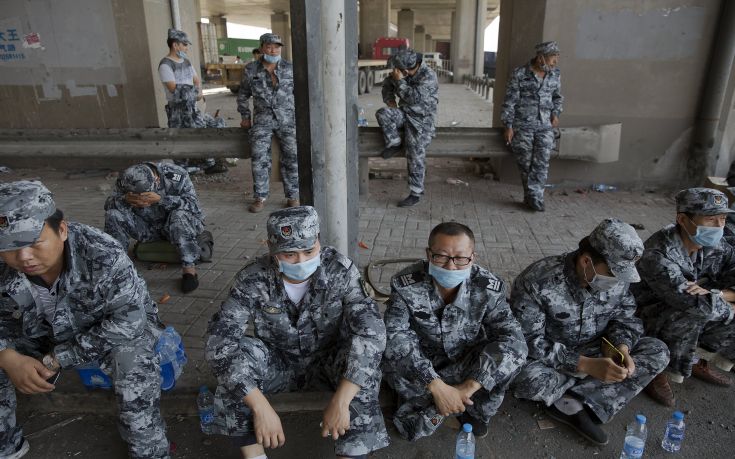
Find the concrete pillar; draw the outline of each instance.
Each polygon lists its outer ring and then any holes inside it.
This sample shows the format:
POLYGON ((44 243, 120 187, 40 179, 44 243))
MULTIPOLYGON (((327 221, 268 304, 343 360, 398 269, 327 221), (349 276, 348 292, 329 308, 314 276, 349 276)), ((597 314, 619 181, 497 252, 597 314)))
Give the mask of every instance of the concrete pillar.
POLYGON ((481 76, 484 74, 484 41, 485 29, 487 25, 486 17, 487 15, 487 0, 477 0, 475 31, 475 48, 474 75, 481 76))
POLYGON ((289 14, 281 11, 276 11, 271 16, 271 28, 273 32, 281 36, 283 43, 282 54, 281 52, 282 58, 292 62, 291 37, 291 31, 289 14))
POLYGON ((426 36, 424 27, 420 25, 415 27, 414 32, 415 43, 413 44, 413 48, 417 51, 422 53, 426 51, 426 43, 425 38, 426 36))
POLYGON ((391 4, 390 0, 360 0, 359 5, 359 37, 360 57, 364 59, 369 59, 373 57, 372 50, 373 45, 376 40, 381 37, 388 37, 390 32, 390 8, 391 4))
POLYGON ((487 9, 487 0, 456 0, 456 16, 453 23, 452 38, 452 57, 455 83, 460 83, 464 75, 482 75, 482 65, 484 30, 484 26, 487 9))
POLYGON ((425 34, 424 51, 427 52, 434 52, 435 50, 434 46, 434 42, 431 35, 429 34, 425 34))
POLYGON ((451 17, 451 25, 450 48, 450 54, 449 59, 451 59, 452 65, 452 71, 455 65, 455 61, 457 54, 456 46, 457 40, 455 39, 458 32, 457 16, 456 11, 453 11, 451 17))
POLYGON ((414 39, 415 35, 414 28, 414 12, 411 10, 407 10, 405 9, 398 12, 398 31, 397 36, 401 38, 408 38, 410 47, 414 47, 414 39))
POLYGON ((228 38, 227 29, 227 21, 225 16, 214 16, 209 18, 210 19, 210 23, 215 25, 217 39, 228 38))

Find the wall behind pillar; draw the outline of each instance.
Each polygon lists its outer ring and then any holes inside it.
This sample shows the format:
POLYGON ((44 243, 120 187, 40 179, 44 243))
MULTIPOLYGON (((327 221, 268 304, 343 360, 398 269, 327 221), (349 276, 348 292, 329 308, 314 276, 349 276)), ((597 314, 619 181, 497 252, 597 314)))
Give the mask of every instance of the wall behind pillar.
MULTIPOLYGON (((573 126, 623 122, 619 162, 605 164, 552 160, 549 182, 576 181, 585 183, 600 182, 629 185, 645 182, 678 186, 703 83, 720 3, 714 0, 653 0, 642 2, 635 0, 515 0, 510 18, 505 17, 507 4, 501 6, 501 41, 511 34, 511 40, 500 47, 499 58, 507 59, 504 74, 532 57, 534 43, 544 40, 558 40, 561 50, 562 92, 565 97, 562 125, 573 126)), ((514 180, 518 177, 513 162, 508 159, 502 161, 500 173, 504 180, 514 180)), ((501 90, 497 84, 495 106, 498 111, 504 97, 505 81, 501 90)))

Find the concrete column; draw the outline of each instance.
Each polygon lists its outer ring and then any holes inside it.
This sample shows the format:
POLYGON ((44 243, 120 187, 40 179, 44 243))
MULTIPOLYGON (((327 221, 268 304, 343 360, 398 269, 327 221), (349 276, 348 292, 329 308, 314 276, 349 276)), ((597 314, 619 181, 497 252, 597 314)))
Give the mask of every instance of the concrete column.
POLYGON ((434 46, 434 42, 431 35, 429 34, 425 34, 424 51, 427 52, 434 52, 435 50, 434 46))
POLYGON ((414 12, 411 10, 404 10, 406 9, 398 11, 398 29, 397 36, 401 38, 408 38, 410 46, 414 48, 414 39, 415 35, 414 28, 414 12))
POLYGON ((276 11, 271 16, 271 28, 273 32, 281 36, 283 43, 282 58, 292 62, 291 40, 291 31, 289 14, 281 11, 276 11))
POLYGON ((456 11, 453 11, 451 17, 451 25, 450 48, 450 54, 449 58, 451 59, 452 65, 452 70, 455 65, 455 60, 457 55, 456 44, 457 43, 456 36, 458 32, 457 16, 456 11))
POLYGON ((214 16, 209 18, 210 19, 210 23, 215 25, 217 39, 228 38, 227 29, 227 21, 225 16, 214 16))
POLYGON ((482 46, 478 47, 478 35, 484 36, 484 29, 479 24, 484 24, 487 6, 486 0, 456 0, 456 15, 452 33, 452 58, 455 83, 461 83, 463 76, 481 74, 483 65, 477 65, 478 57, 482 52, 482 46))
POLYGON ((372 58, 372 46, 379 37, 389 37, 390 16, 390 8, 391 4, 390 0, 360 0, 359 8, 359 37, 360 57, 364 59, 368 59, 372 58))
POLYGON ((474 74, 481 77, 484 73, 484 41, 485 29, 487 25, 486 17, 487 15, 487 0, 477 0, 475 32, 475 47, 474 74))
POLYGON ((413 44, 413 48, 417 51, 422 53, 426 51, 426 43, 425 38, 426 36, 424 26, 417 25, 414 30, 415 43, 413 44))

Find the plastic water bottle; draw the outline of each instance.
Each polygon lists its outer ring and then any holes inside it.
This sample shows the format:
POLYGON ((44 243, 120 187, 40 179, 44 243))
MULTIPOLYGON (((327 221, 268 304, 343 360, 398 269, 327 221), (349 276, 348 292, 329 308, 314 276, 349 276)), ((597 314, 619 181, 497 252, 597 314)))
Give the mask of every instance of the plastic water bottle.
POLYGON ((457 437, 455 450, 456 454, 456 459, 474 459, 475 455, 475 447, 476 441, 472 431, 472 425, 468 423, 464 423, 457 437))
POLYGON ((358 116, 358 120, 357 125, 360 127, 364 127, 368 126, 368 122, 366 118, 365 111, 363 107, 359 107, 358 116))
POLYGON ((592 185, 592 189, 597 192, 605 192, 616 191, 617 187, 616 186, 604 184, 600 183, 601 184, 594 184, 592 185))
POLYGON ((623 450, 620 455, 620 459, 638 459, 642 457, 647 436, 646 417, 643 415, 639 414, 635 416, 635 421, 629 424, 627 428, 623 450))
POLYGON ((673 413, 672 419, 667 424, 663 440, 661 445, 663 449, 669 452, 677 452, 680 450, 682 441, 683 441, 685 429, 684 414, 678 410, 673 413))
POLYGON ((175 330, 172 326, 167 326, 154 348, 160 359, 162 384, 161 389, 165 391, 170 390, 175 386, 175 382, 180 376, 187 361, 180 335, 175 330))
POLYGON ((212 434, 212 425, 214 421, 214 397, 206 385, 200 387, 197 399, 197 404, 200 422, 201 431, 206 434, 212 434))

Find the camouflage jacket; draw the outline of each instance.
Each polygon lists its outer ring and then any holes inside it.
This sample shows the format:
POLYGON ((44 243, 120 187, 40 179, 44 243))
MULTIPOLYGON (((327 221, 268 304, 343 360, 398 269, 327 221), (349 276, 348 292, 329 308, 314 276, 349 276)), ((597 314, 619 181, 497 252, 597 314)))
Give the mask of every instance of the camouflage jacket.
POLYGON ((295 125, 295 113, 293 68, 291 63, 281 58, 274 70, 277 81, 275 88, 271 76, 260 60, 247 65, 243 74, 237 98, 237 109, 243 120, 254 118, 253 122, 257 124, 267 123, 274 118, 282 125, 295 125), (248 103, 249 98, 253 96, 253 105, 254 117, 251 117, 251 112, 248 103))
POLYGON ((434 365, 449 361, 454 362, 462 359, 471 350, 482 347, 481 355, 476 361, 470 377, 476 380, 488 390, 511 377, 525 362, 527 348, 521 330, 506 301, 504 282, 483 268, 474 264, 469 280, 462 283, 453 303, 445 305, 428 273, 428 262, 419 262, 394 275, 391 282, 391 294, 385 314, 386 329, 388 338, 385 355, 386 362, 393 366, 398 366, 415 375, 415 379, 426 384, 439 377, 434 365), (443 307, 443 313, 439 315, 435 312, 443 307))
POLYGON ((591 343, 600 343, 603 336, 615 345, 626 344, 631 350, 643 333, 642 321, 635 316, 636 304, 633 296, 629 291, 629 284, 623 283, 606 292, 592 293, 589 289, 580 287, 575 268, 575 261, 578 251, 545 258, 527 267, 514 281, 511 296, 511 308, 520 322, 529 347, 529 358, 540 361, 552 368, 564 370, 572 373, 576 372, 580 354, 577 350, 591 343))
POLYGON ((112 195, 107 198, 105 205, 105 210, 114 209, 125 211, 132 211, 141 216, 150 219, 165 219, 170 212, 176 210, 183 210, 191 214, 192 218, 204 220, 204 214, 199 204, 195 189, 186 170, 174 164, 161 162, 162 163, 149 163, 158 173, 160 180, 155 192, 161 196, 161 200, 157 204, 144 208, 136 208, 129 205, 125 200, 125 192, 118 180, 112 195))
POLYGON ((533 71, 530 63, 517 68, 513 71, 507 85, 505 100, 502 106, 501 119, 505 126, 520 129, 531 129, 544 128, 551 129, 551 116, 554 115, 558 117, 562 111, 563 97, 560 93, 561 84, 560 79, 560 70, 556 68, 546 74, 543 79, 538 78, 533 71))
POLYGON ((666 309, 684 311, 711 321, 731 321, 733 317, 733 308, 718 294, 706 295, 691 295, 685 292, 686 282, 691 281, 706 289, 718 289, 735 288, 735 250, 723 240, 716 247, 705 247, 697 252, 695 262, 686 253, 676 224, 670 224, 652 235, 644 244, 645 250, 637 265, 642 281, 632 288, 640 308, 644 316, 653 316, 666 309))
POLYGON ((382 89, 382 98, 385 103, 398 99, 398 105, 405 114, 408 120, 418 131, 433 134, 438 103, 438 81, 435 72, 425 64, 421 64, 417 72, 412 76, 407 76, 400 80, 395 80, 389 75, 384 79, 382 89))
POLYGON ((385 328, 376 304, 366 293, 357 268, 350 259, 340 254, 333 248, 324 246, 321 251, 321 264, 311 277, 308 291, 299 306, 293 304, 287 296, 281 274, 269 254, 259 258, 239 271, 229 296, 210 320, 206 341, 206 358, 222 386, 242 398, 258 385, 252 376, 244 371, 245 366, 242 362, 246 357, 239 344, 247 332, 250 321, 254 323, 254 335, 291 364, 296 374, 326 355, 330 355, 345 347, 349 350, 343 377, 363 387, 378 372, 382 353, 385 347, 385 328))
POLYGON ((68 223, 68 238, 64 247, 65 266, 59 285, 53 323, 49 324, 43 318, 40 304, 36 306, 30 281, 25 275, 0 262, 0 349, 15 348, 16 343, 25 340, 50 338, 55 345, 54 352, 63 369, 92 361, 99 361, 113 348, 142 336, 148 325, 160 325, 157 306, 151 299, 145 281, 138 274, 123 248, 110 236, 92 227, 76 223, 68 223))

